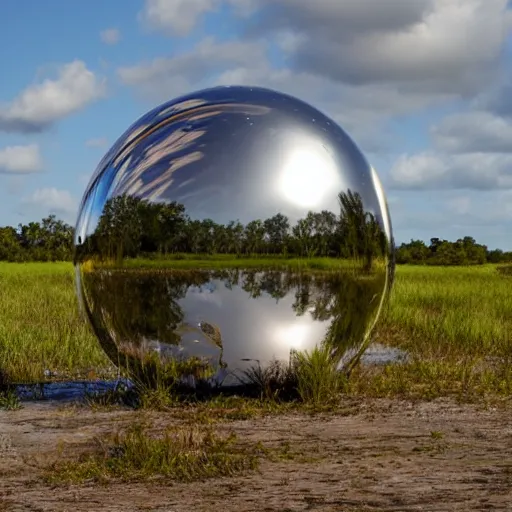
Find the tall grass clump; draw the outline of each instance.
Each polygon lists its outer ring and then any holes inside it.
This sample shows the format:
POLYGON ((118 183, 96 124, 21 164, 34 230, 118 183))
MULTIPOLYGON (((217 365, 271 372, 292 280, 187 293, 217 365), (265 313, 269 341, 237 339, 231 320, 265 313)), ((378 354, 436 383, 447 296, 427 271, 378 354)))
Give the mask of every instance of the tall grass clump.
POLYGON ((332 350, 326 345, 320 345, 309 351, 292 351, 289 364, 278 361, 274 361, 265 367, 257 365, 244 372, 245 382, 254 387, 259 391, 261 398, 277 400, 293 400, 297 399, 304 403, 317 406, 330 404, 338 398, 345 385, 346 377, 338 368, 338 359, 332 357, 332 350))
POLYGON ((160 359, 160 355, 154 351, 140 355, 126 351, 119 355, 119 366, 123 368, 122 373, 134 383, 135 399, 135 405, 144 408, 164 410, 176 405, 184 395, 184 390, 190 395, 192 390, 199 387, 215 374, 215 370, 208 362, 197 357, 160 359))
POLYGON ((327 345, 322 345, 314 348, 311 352, 305 351, 295 351, 292 357, 292 367, 296 377, 298 395, 302 401, 316 405, 327 404, 337 397, 342 390, 345 383, 345 378, 343 373, 338 370, 338 359, 332 357, 332 349, 327 345))

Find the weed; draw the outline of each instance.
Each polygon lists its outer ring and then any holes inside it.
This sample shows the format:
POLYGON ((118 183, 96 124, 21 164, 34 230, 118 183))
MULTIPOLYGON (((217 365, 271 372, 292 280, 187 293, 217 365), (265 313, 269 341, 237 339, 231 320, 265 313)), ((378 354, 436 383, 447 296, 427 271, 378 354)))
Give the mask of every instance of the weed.
POLYGON ((169 428, 164 434, 159 436, 152 433, 149 425, 137 424, 104 439, 97 439, 93 452, 85 453, 77 460, 59 461, 52 464, 45 472, 45 478, 48 482, 57 483, 67 482, 78 483, 88 480, 99 481, 106 481, 114 479, 131 480, 140 480, 156 477, 163 477, 179 481, 190 481, 216 477, 238 475, 257 468, 261 454, 257 446, 239 444, 234 434, 221 438, 210 429, 190 426, 169 428))
POLYGON ((22 407, 18 396, 15 390, 10 389, 6 391, 0 392, 0 409, 11 410, 16 410, 22 407))
POLYGON ((316 347, 310 352, 295 352, 293 356, 292 368, 296 376, 297 386, 297 391, 303 402, 319 405, 334 401, 338 398, 340 392, 343 388, 345 383, 344 375, 338 369, 338 361, 331 356, 331 351, 328 345, 316 347))

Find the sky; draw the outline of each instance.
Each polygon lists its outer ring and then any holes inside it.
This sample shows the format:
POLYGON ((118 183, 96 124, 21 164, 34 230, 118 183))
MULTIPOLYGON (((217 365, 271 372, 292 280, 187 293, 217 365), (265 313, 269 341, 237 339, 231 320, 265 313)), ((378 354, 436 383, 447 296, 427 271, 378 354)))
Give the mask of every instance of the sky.
POLYGON ((302 98, 338 122, 357 143, 379 175, 386 192, 396 242, 436 237, 454 240, 468 235, 491 248, 512 249, 512 2, 505 0, 268 0, 140 0, 71 2, 67 0, 2 0, 0 10, 0 225, 13 225, 38 220, 51 213, 74 225, 79 204, 89 179, 104 154, 123 132, 145 112, 184 93, 216 85, 254 85, 273 89, 302 98))

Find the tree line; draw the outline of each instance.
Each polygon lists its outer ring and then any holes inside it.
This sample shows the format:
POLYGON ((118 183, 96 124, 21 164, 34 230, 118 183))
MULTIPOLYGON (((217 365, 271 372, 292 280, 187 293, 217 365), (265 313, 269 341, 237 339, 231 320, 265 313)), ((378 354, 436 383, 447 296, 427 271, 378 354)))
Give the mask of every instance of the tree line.
POLYGON ((74 228, 59 219, 54 215, 50 215, 39 222, 31 222, 27 224, 19 224, 17 228, 10 226, 0 227, 0 261, 19 262, 44 261, 70 261, 73 257, 73 244, 74 228))
POLYGON ((184 205, 176 202, 164 203, 154 203, 128 195, 117 196, 107 201, 94 232, 78 242, 76 259, 83 260, 93 257, 102 260, 114 260, 121 261, 125 258, 150 257, 183 254, 204 255, 224 254, 247 258, 263 255, 285 257, 331 257, 359 259, 369 270, 375 258, 384 257, 388 251, 388 239, 375 215, 364 210, 360 195, 349 190, 339 194, 339 211, 335 213, 325 210, 317 212, 309 211, 305 217, 292 224, 289 218, 280 213, 266 219, 254 219, 244 225, 236 219, 223 224, 210 219, 195 220, 189 216, 184 205))
POLYGON ((395 256, 397 264, 438 265, 476 265, 488 263, 508 263, 512 262, 512 252, 507 252, 500 249, 489 250, 487 246, 477 243, 473 237, 466 236, 453 242, 438 238, 431 238, 429 245, 420 240, 412 240, 408 243, 402 243, 396 250, 395 256))
MULTIPOLYGON (((294 224, 285 215, 277 214, 267 219, 255 219, 244 225, 235 220, 222 225, 210 219, 192 220, 183 205, 178 203, 155 203, 129 196, 117 196, 106 203, 94 232, 78 243, 76 250, 73 246, 74 228, 51 215, 38 222, 22 223, 16 228, 10 226, 0 227, 0 260, 15 262, 38 261, 66 261, 86 259, 92 256, 111 259, 122 259, 126 257, 154 257, 181 253, 202 254, 229 254, 246 257, 261 255, 274 255, 296 257, 333 257, 362 259, 370 268, 375 257, 383 256, 388 250, 388 240, 377 219, 373 214, 364 210, 361 197, 349 190, 338 195, 339 211, 335 213, 329 211, 311 212, 294 224)), ((470 235, 453 242, 433 237, 428 245, 420 240, 412 240, 396 248, 396 264, 459 265, 512 262, 512 253, 498 249, 490 250, 484 245, 478 244, 470 235)))

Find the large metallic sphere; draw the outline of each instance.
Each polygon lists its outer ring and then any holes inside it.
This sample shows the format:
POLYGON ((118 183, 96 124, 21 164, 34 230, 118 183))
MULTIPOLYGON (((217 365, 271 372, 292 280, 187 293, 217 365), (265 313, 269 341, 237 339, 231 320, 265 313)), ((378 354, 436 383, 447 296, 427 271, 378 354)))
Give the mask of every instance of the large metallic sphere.
POLYGON ((392 232, 385 196, 377 174, 348 135, 336 123, 311 106, 293 97, 262 88, 220 87, 193 93, 162 105, 141 118, 121 136, 100 163, 84 194, 77 222, 75 263, 80 301, 104 350, 117 365, 128 366, 151 361, 191 374, 207 367, 214 378, 241 372, 256 364, 264 366, 275 359, 288 362, 292 353, 324 344, 342 368, 349 368, 362 355, 391 286, 394 267, 392 232))

